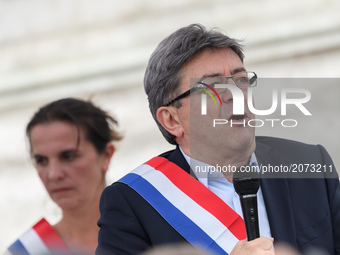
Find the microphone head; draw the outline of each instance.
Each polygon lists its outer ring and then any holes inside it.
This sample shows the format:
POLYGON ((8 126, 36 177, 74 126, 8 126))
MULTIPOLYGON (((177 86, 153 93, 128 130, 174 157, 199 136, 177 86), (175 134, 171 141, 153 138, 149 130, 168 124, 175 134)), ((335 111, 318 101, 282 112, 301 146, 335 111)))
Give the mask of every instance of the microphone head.
POLYGON ((254 171, 249 171, 249 168, 247 168, 248 166, 245 167, 241 167, 237 168, 235 172, 233 174, 233 182, 235 190, 239 195, 243 195, 256 194, 259 188, 260 184, 260 182, 259 173, 254 171))

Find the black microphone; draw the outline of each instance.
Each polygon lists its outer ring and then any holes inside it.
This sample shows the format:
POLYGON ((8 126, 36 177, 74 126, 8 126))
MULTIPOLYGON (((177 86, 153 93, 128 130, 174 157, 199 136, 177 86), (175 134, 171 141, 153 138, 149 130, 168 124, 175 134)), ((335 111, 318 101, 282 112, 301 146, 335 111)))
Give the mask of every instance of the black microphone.
POLYGON ((258 209, 257 208, 257 192, 260 185, 260 181, 258 172, 251 172, 252 168, 248 166, 242 166, 237 168, 233 175, 233 182, 235 190, 239 195, 243 214, 245 225, 248 241, 250 241, 259 237, 258 209))

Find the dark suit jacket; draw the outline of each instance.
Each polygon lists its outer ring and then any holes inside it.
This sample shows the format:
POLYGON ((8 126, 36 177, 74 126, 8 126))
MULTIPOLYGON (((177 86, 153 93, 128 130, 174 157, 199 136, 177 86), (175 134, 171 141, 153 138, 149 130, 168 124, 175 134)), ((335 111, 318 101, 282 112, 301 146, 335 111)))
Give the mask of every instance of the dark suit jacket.
MULTIPOLYGON (((312 247, 320 247, 330 254, 340 254, 340 189, 339 180, 336 173, 333 178, 261 178, 261 186, 267 211, 271 232, 275 242, 285 242, 302 251, 312 247)), ((117 182, 106 188, 101 196, 100 207, 101 217, 98 222, 100 228, 99 235, 97 254, 138 254, 152 246, 163 244, 185 242, 184 238, 163 219, 157 211, 152 207, 137 193, 125 184, 117 182)), ((332 165, 333 175, 336 171, 330 157, 322 146, 308 145, 297 142, 282 139, 265 137, 257 137, 256 154, 259 164, 277 166, 295 164, 311 164, 332 165)), ((179 149, 165 153, 161 155, 189 172, 190 168, 179 149)))

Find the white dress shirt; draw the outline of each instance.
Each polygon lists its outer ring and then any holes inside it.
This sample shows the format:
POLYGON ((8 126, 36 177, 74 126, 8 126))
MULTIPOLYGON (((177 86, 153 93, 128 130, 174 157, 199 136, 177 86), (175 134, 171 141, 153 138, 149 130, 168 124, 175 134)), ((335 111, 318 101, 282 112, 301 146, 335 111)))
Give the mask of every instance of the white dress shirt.
MULTIPOLYGON (((189 165, 199 181, 221 199, 231 208, 243 218, 243 215, 239 197, 234 188, 234 185, 228 181, 224 176, 222 172, 217 170, 214 166, 209 165, 191 158, 184 153, 180 147, 181 151, 189 165)), ((257 193, 258 210, 259 220, 259 226, 260 236, 271 237, 271 233, 267 214, 264 202, 262 191, 260 187, 257 193)), ((257 160, 254 152, 251 156, 249 165, 254 165, 255 162, 257 166, 257 160)))

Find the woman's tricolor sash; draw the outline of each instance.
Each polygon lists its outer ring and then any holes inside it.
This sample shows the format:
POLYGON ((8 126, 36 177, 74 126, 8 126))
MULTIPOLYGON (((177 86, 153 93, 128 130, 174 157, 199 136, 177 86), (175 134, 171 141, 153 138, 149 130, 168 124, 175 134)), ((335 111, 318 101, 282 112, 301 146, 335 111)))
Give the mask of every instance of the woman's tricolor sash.
POLYGON ((5 254, 18 255, 31 255, 42 254, 46 255, 51 254, 71 254, 70 250, 66 245, 61 238, 49 223, 43 218, 30 229, 21 236, 9 247, 5 254))
POLYGON ((238 241, 246 238, 246 233, 243 219, 217 196, 197 180, 175 164, 162 157, 155 157, 137 168, 118 181, 125 183, 137 192, 156 209, 165 220, 180 234, 191 244, 211 250, 219 254, 229 254, 238 241))

